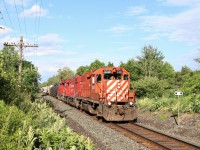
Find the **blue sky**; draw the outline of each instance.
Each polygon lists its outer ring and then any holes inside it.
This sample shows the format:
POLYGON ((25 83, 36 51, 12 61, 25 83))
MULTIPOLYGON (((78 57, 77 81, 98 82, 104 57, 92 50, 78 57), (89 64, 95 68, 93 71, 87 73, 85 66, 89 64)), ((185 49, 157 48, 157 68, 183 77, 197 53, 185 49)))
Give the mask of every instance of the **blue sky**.
POLYGON ((71 1, 67 0, 61 0, 57 1, 53 0, 0 0, 0 27, 4 27, 4 30, 0 29, 0 48, 2 48, 4 42, 14 42, 19 43, 19 38, 21 34, 24 38, 24 43, 38 44, 39 48, 26 48, 24 51, 24 58, 32 62, 37 66, 42 77, 42 82, 46 80, 57 72, 58 69, 66 66, 75 71, 80 65, 88 65, 96 59, 106 63, 109 61, 113 62, 116 67, 122 62, 126 62, 130 59, 141 55, 141 50, 144 46, 149 44, 156 48, 164 54, 165 60, 173 66, 175 70, 179 71, 184 64, 194 70, 199 69, 197 63, 192 59, 200 57, 200 0, 122 0, 75 0, 71 1))

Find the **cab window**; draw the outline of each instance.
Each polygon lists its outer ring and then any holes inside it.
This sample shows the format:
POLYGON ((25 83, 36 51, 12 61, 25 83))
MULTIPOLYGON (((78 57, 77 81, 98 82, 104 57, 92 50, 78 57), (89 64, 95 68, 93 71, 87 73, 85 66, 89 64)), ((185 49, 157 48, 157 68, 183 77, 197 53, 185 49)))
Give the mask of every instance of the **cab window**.
POLYGON ((124 80, 128 80, 128 74, 124 74, 124 80))
POLYGON ((121 74, 104 74, 104 79, 107 80, 121 80, 122 77, 121 74))
POLYGON ((96 80, 98 83, 101 82, 101 74, 97 74, 96 76, 96 80))
POLYGON ((104 74, 104 79, 106 80, 110 80, 112 78, 112 74, 104 74))

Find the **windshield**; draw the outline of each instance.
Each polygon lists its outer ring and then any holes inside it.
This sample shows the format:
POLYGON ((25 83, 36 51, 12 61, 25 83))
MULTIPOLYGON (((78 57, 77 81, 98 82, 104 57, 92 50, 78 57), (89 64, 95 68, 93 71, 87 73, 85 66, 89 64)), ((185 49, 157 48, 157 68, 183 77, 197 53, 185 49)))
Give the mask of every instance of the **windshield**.
POLYGON ((107 80, 121 80, 122 76, 121 74, 104 74, 104 79, 107 80))

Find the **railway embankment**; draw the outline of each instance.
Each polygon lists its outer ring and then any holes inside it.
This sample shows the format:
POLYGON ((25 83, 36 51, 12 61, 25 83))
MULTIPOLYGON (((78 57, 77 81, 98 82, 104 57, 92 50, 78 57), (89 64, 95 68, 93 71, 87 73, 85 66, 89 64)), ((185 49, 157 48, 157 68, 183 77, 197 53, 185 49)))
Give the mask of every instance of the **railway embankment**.
POLYGON ((199 143, 200 139, 200 114, 198 113, 190 113, 192 114, 186 113, 181 113, 180 115, 179 122, 177 116, 174 118, 172 114, 173 113, 160 111, 158 112, 152 112, 144 110, 138 110, 138 123, 146 126, 155 130, 162 131, 162 132, 184 140, 195 144, 198 145, 200 145, 199 143), (177 125, 177 122, 180 124, 177 125))

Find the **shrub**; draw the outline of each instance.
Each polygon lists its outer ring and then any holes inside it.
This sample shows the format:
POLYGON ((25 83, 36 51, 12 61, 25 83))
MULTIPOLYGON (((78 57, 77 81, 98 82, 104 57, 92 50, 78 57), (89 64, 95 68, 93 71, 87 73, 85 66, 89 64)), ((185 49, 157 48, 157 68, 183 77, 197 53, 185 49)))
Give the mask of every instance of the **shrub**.
POLYGON ((146 77, 142 79, 141 79, 134 83, 134 82, 130 83, 133 84, 133 85, 136 90, 136 96, 141 97, 155 98, 156 97, 162 97, 163 93, 165 93, 165 89, 167 88, 167 85, 165 81, 163 80, 159 80, 158 78, 154 77, 146 77))
POLYGON ((0 101, 0 145, 1 145, 0 149, 4 150, 5 149, 26 149, 31 150, 35 148, 50 149, 62 149, 60 148, 69 149, 83 149, 85 150, 90 149, 94 149, 94 145, 92 144, 91 140, 79 135, 71 130, 67 125, 64 119, 62 119, 50 108, 43 102, 38 102, 30 103, 31 109, 26 113, 25 113, 15 106, 11 106, 7 105, 2 101, 0 101))
POLYGON ((145 98, 137 101, 137 104, 139 108, 152 111, 166 110, 170 111, 174 114, 177 114, 178 112, 178 108, 179 106, 179 111, 183 113, 185 112, 194 113, 200 113, 200 95, 194 94, 195 95, 176 98, 163 98, 151 99, 145 98), (179 99, 180 103, 178 105, 178 101, 179 99))

